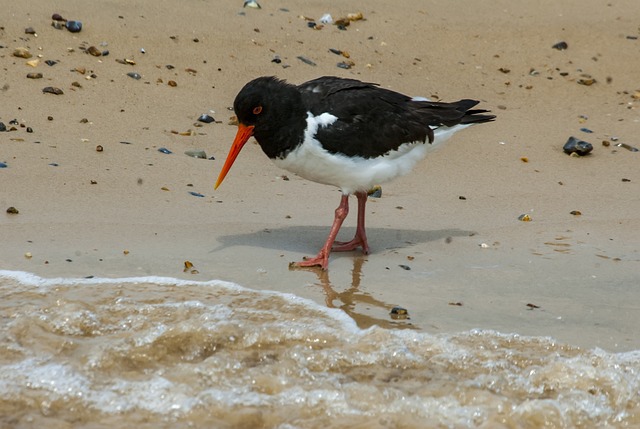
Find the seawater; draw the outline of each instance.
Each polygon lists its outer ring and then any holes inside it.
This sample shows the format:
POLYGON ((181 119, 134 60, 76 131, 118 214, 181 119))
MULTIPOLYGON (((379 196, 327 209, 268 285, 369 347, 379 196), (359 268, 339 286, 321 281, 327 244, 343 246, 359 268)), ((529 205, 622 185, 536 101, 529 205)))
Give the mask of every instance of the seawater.
POLYGON ((620 353, 581 349, 543 337, 528 337, 480 330, 436 336, 420 331, 373 327, 361 330, 342 310, 330 309, 290 294, 256 291, 222 281, 199 282, 155 277, 112 279, 44 279, 23 272, 0 271, 0 427, 7 428, 388 428, 507 428, 640 427, 640 351, 620 353))

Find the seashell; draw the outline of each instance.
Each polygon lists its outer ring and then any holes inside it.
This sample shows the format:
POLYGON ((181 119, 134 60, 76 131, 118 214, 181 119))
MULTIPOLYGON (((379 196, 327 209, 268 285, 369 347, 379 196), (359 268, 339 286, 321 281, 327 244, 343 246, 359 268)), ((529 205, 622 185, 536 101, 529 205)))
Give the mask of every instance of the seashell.
POLYGON ((298 59, 304 63, 312 66, 316 66, 316 63, 306 57, 302 56, 297 56, 297 60, 298 59))
POLYGON ((97 145, 96 147, 96 151, 99 152, 103 152, 104 150, 103 146, 101 145, 97 145))
POLYGON ((6 163, 2 162, 0 162, 0 168, 7 168, 8 166, 6 163))
POLYGON ((56 95, 60 95, 64 94, 62 90, 60 88, 54 87, 49 86, 42 89, 43 93, 50 93, 56 95))
POLYGON ((66 22, 67 20, 60 15, 61 14, 55 13, 54 12, 51 19, 54 21, 59 21, 66 22))
POLYGON ((30 79, 38 79, 43 78, 43 74, 41 73, 28 73, 26 77, 30 79))
POLYGON ((204 196, 204 195, 197 192, 191 191, 189 191, 189 194, 194 196, 197 197, 203 198, 204 196))
POLYGON ((37 59, 31 60, 26 62, 27 65, 35 68, 36 67, 39 65, 40 59, 35 58, 37 59))
POLYGON ((633 152, 637 152, 639 151, 638 148, 632 146, 625 143, 616 143, 615 146, 624 148, 628 150, 633 152))
POLYGON ((19 210, 12 206, 10 207, 8 207, 6 211, 9 214, 19 214, 19 210))
POLYGON ((245 8, 247 7, 257 9, 261 9, 261 7, 259 3, 255 0, 245 0, 243 6, 245 8))
POLYGON ((18 47, 13 51, 12 55, 16 57, 23 58, 27 59, 32 57, 32 55, 27 48, 22 47, 18 47))
POLYGON ((162 147, 157 150, 160 152, 166 154, 172 154, 172 152, 166 148, 162 147))
POLYGON ((571 215, 578 216, 582 215, 582 213, 581 212, 577 210, 574 210, 570 212, 571 215))
POLYGON ((198 119, 199 122, 210 123, 214 122, 215 120, 213 117, 207 114, 202 114, 198 119))
POLYGON ((82 28, 82 23, 79 21, 72 20, 66 22, 65 26, 69 32, 75 33, 80 32, 82 28))
POLYGON ((46 60, 45 63, 46 64, 49 66, 53 66, 53 65, 57 64, 57 61, 53 60, 46 60))
POLYGON ((141 79, 141 75, 139 73, 135 72, 131 72, 127 73, 127 77, 128 76, 136 80, 137 80, 141 79))
POLYGON ((527 214, 523 214, 518 217, 518 220, 525 222, 529 222, 533 219, 527 214))
POLYGON ((170 80, 166 83, 170 86, 173 87, 177 87, 177 83, 173 80, 170 80))
POLYGON ((568 154, 572 154, 574 153, 581 156, 586 155, 593 150, 593 146, 589 143, 571 136, 567 141, 563 147, 564 152, 568 154))

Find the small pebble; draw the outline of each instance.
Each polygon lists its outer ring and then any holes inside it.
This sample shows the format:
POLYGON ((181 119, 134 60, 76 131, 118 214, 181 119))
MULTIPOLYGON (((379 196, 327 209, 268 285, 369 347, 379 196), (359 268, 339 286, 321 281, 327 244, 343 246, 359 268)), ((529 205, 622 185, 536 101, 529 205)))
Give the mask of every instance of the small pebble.
POLYGON ((29 133, 33 133, 33 131, 32 127, 26 127, 26 132, 29 133))
POLYGON ((46 60, 45 63, 46 64, 49 66, 53 66, 53 65, 57 64, 57 61, 53 60, 46 60))
POLYGON ((400 264, 399 267, 405 270, 410 270, 412 269, 408 266, 403 264, 400 264))
POLYGON ((32 257, 32 253, 30 252, 26 252, 24 255, 25 258, 27 259, 31 259, 32 257))
POLYGON ((587 133, 593 133, 593 131, 587 128, 583 127, 584 128, 580 128, 580 131, 587 133))
POLYGON ((562 41, 557 43, 552 46, 553 49, 561 50, 565 50, 568 48, 568 44, 566 42, 562 41))
POLYGON ((43 93, 49 93, 57 95, 61 95, 64 94, 62 90, 60 88, 52 87, 48 86, 50 87, 46 87, 42 89, 43 93))
POLYGON ((190 194, 197 197, 202 197, 200 198, 204 197, 204 195, 196 192, 190 191, 189 190, 189 194, 190 194))
POLYGON ((39 79, 43 78, 43 74, 41 73, 28 73, 27 76, 27 78, 32 79, 39 79))
POLYGON ((99 152, 103 152, 104 150, 103 146, 101 145, 97 145, 96 147, 96 151, 99 152))
POLYGON ((2 122, 0 122, 0 132, 2 132, 6 131, 6 125, 2 122))
POLYGON ((159 148, 158 151, 165 154, 172 154, 172 152, 166 148, 162 147, 163 148, 159 148))
POLYGON ((390 314, 391 318, 395 320, 404 319, 408 319, 409 317, 408 310, 402 307, 396 306, 391 309, 390 314))
POLYGON ((6 212, 9 214, 19 214, 19 210, 12 206, 8 208, 7 208, 6 212))
POLYGON ((87 50, 88 53, 93 56, 98 57, 102 55, 102 53, 99 49, 94 46, 90 46, 87 50))
POLYGON ((36 35, 36 31, 31 27, 27 27, 25 30, 25 34, 36 35))
POLYGON ((7 168, 8 166, 6 163, 2 162, 0 162, 0 168, 7 168))
POLYGON ((141 79, 141 75, 139 73, 135 72, 130 72, 126 75, 132 78, 137 80, 141 79))
POLYGON ((571 215, 578 216, 582 215, 582 213, 581 212, 577 210, 574 210, 570 212, 571 215))
POLYGON ((337 63, 337 67, 339 68, 346 69, 351 69, 355 64, 354 62, 350 61, 345 61, 337 63))
POLYGON ((377 185, 368 191, 368 196, 372 198, 381 198, 382 196, 382 190, 381 186, 377 185))
POLYGON ((527 214, 523 214, 518 217, 518 220, 525 222, 529 222, 533 219, 527 214))
POLYGON ((564 152, 570 155, 574 153, 581 156, 587 155, 589 153, 593 150, 593 146, 589 143, 571 136, 567 141, 563 147, 564 152))
POLYGON ((75 33, 80 32, 82 28, 82 23, 79 21, 72 20, 66 22, 65 26, 69 32, 75 33))
POLYGON ((271 62, 278 64, 282 63, 282 61, 280 57, 278 56, 280 55, 275 55, 273 59, 272 58, 271 62))
POLYGON ((210 123, 214 122, 215 120, 213 117, 207 114, 202 114, 198 119, 199 122, 210 123))
POLYGON ((59 14, 54 12, 51 19, 54 21, 68 21, 59 14))
POLYGON ((169 80, 168 83, 169 86, 173 87, 177 87, 177 83, 173 80, 169 80))
POLYGON ((12 55, 16 57, 27 59, 32 57, 32 55, 27 48, 21 47, 19 47, 14 50, 12 55))

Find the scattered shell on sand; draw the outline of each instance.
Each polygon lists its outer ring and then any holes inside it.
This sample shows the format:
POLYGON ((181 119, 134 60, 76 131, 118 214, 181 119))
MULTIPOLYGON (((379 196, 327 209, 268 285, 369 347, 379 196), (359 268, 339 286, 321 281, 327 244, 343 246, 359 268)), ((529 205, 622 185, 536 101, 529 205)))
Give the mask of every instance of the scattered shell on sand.
POLYGON ((32 57, 32 55, 27 48, 22 47, 18 47, 13 51, 12 55, 16 57, 23 58, 27 59, 32 57))
POLYGON ((525 222, 529 222, 533 219, 527 214, 523 214, 518 217, 518 220, 525 222))
POLYGON ((65 93, 59 88, 55 87, 54 87, 49 86, 42 89, 43 93, 52 93, 50 94, 61 95, 65 93))

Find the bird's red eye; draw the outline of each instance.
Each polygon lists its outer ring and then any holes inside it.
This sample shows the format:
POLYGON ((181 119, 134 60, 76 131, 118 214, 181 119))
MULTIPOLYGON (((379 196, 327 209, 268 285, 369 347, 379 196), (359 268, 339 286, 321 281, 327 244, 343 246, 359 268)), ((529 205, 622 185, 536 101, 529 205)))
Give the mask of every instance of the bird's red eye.
POLYGON ((257 115, 261 113, 262 111, 262 106, 255 106, 253 110, 253 114, 257 115))

